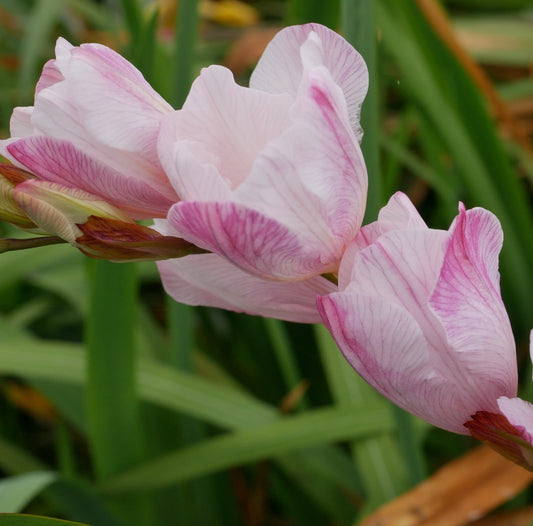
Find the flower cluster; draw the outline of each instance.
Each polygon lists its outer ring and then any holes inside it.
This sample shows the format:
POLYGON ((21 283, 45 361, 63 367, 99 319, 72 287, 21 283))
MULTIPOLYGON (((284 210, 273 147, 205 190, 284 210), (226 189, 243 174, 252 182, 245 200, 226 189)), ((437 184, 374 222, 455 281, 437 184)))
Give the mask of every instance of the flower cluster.
POLYGON ((118 261, 156 259, 164 287, 175 300, 194 305, 206 305, 298 322, 325 322, 348 362, 365 380, 393 402, 436 426, 491 442, 503 454, 528 467, 533 467, 533 407, 517 397, 517 370, 513 335, 499 290, 498 258, 504 237, 498 220, 487 210, 462 206, 448 231, 429 229, 406 196, 397 192, 380 212, 378 220, 362 227, 367 191, 367 174, 361 150, 360 112, 369 78, 363 59, 341 36, 317 23, 283 29, 269 44, 252 75, 249 89, 236 84, 230 71, 217 65, 204 69, 194 83, 182 109, 174 110, 155 92, 133 66, 107 47, 89 43, 76 48, 60 38, 54 59, 45 64, 32 107, 16 108, 11 121, 11 138, 0 141, 0 152, 10 163, 0 164, 1 218, 29 231, 62 238, 91 256, 118 261), (138 224, 136 220, 154 220, 151 228, 138 224))

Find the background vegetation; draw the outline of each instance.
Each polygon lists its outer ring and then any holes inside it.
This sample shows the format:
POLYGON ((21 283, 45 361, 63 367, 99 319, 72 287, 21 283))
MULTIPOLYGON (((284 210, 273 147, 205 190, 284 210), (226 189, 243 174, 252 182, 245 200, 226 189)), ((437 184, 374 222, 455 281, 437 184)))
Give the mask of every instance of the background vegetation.
MULTIPOLYGON (((457 458, 476 445, 474 440, 431 428, 383 400, 345 364, 325 329, 176 304, 164 296, 154 264, 116 264, 92 261, 64 245, 0 255, 0 512, 24 512, 101 526, 210 525, 345 525, 354 524, 427 478, 446 462, 457 458)), ((368 222, 396 189, 407 192, 432 228, 447 228, 461 199, 467 207, 484 206, 499 216, 506 236, 501 261, 503 294, 517 338, 523 397, 533 400, 527 341, 533 322, 533 212, 530 199, 533 179, 533 12, 530 0, 453 0, 442 7, 434 1, 312 0, 179 0, 2 0, 0 6, 0 136, 7 138, 10 114, 15 105, 30 105, 41 66, 53 55, 54 41, 60 34, 75 44, 96 40, 121 51, 176 108, 182 104, 192 79, 204 64, 225 63, 243 84, 269 39, 285 24, 318 21, 342 32, 365 56, 371 71, 371 89, 363 110, 364 148, 370 179, 368 222)), ((526 478, 503 499, 484 492, 485 513, 507 499, 507 513, 521 512, 524 526, 533 521, 526 478)), ((0 525, 54 525, 50 520, 0 516, 0 525)), ((448 526, 470 523, 476 516, 466 513, 448 526)), ((20 235, 7 225, 0 225, 3 237, 20 235)), ((469 459, 470 471, 484 473, 482 465, 469 459)), ((442 515, 456 504, 443 498, 442 515)), ((454 472, 458 488, 467 473, 454 472)), ((465 485, 460 498, 477 488, 465 485)))

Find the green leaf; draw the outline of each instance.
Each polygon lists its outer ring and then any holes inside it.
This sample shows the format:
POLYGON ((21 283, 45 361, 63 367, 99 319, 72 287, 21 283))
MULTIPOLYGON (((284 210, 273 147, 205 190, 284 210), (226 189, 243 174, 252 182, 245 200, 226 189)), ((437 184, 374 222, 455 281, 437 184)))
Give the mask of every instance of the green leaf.
POLYGON ((135 359, 133 346, 135 321, 136 281, 135 265, 131 264, 120 264, 104 261, 91 261, 91 281, 89 314, 86 337, 88 349, 87 358, 87 417, 90 444, 97 476, 102 479, 139 461, 142 454, 142 437, 139 408, 136 395, 135 376, 135 359), (127 437, 127 440, 117 440, 117 437, 127 437))
POLYGON ((8 514, 0 514, 0 526, 89 526, 89 525, 45 517, 32 515, 8 514))
POLYGON ((233 466, 269 458, 275 458, 296 450, 338 441, 359 439, 391 430, 391 420, 387 409, 375 404, 367 404, 363 406, 350 405, 312 410, 290 417, 283 417, 270 424, 217 437, 157 458, 122 473, 104 483, 104 490, 115 493, 161 488, 186 480, 233 466))
MULTIPOLYGON (((400 455, 397 442, 394 437, 382 434, 378 436, 371 436, 352 445, 353 456, 362 480, 367 500, 366 507, 367 511, 373 509, 400 494, 409 487, 406 467, 403 462, 400 455)), ((382 397, 371 387, 351 368, 337 348, 333 339, 325 327, 321 325, 316 327, 317 338, 326 374, 333 398, 340 407, 351 404, 370 404, 378 406, 386 415, 389 420, 390 429, 394 429, 394 424, 389 402, 382 397)))
MULTIPOLYGON (((137 374, 137 389, 142 399, 176 411, 188 414, 228 429, 239 429, 263 424, 275 420, 279 414, 278 410, 244 392, 216 384, 193 374, 179 371, 170 366, 162 365, 151 360, 139 360, 137 374)), ((82 385, 85 383, 85 363, 81 345, 69 344, 62 342, 40 341, 11 326, 0 319, 0 328, 2 332, 0 343, 0 372, 25 377, 53 380, 82 385)))
POLYGON ((1 480, 0 481, 0 513, 15 513, 21 511, 34 498, 38 495, 57 478, 56 473, 48 471, 41 471, 39 472, 34 472, 17 475, 1 480))
POLYGON ((42 0, 34 4, 35 6, 28 21, 25 25, 25 37, 22 41, 20 74, 19 79, 19 88, 24 92, 27 86, 33 84, 36 71, 38 65, 41 60, 41 54, 43 49, 47 49, 49 34, 53 25, 57 19, 59 12, 67 5, 67 0, 42 0))
POLYGON ((387 2, 381 1, 376 3, 379 22, 383 31, 383 42, 403 73, 398 82, 431 122, 431 131, 437 135, 446 153, 451 156, 462 187, 467 191, 467 207, 481 205, 496 214, 503 227, 505 240, 501 256, 504 298, 513 311, 513 320, 518 329, 524 332, 530 328, 529 314, 533 309, 533 281, 529 263, 533 258, 533 213, 523 186, 514 172, 497 133, 497 128, 487 111, 486 102, 473 82, 447 47, 442 43, 414 3, 410 2, 387 2))

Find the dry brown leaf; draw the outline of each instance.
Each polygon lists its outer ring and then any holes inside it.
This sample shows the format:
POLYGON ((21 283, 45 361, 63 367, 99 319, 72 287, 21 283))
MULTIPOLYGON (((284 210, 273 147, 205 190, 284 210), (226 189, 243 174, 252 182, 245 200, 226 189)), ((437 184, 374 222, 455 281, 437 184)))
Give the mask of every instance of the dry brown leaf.
POLYGON ((57 418, 57 414, 55 409, 45 396, 32 388, 18 383, 9 381, 4 388, 8 397, 15 406, 40 420, 47 422, 54 422, 57 418))
POLYGON ((529 507, 517 510, 502 512, 475 522, 470 525, 472 526, 531 526, 533 519, 533 506, 529 506, 529 507))
POLYGON ((413 489, 384 506, 361 522, 360 526, 459 526, 470 525, 503 503, 508 501, 518 494, 533 481, 533 474, 503 458, 487 446, 481 446, 446 465, 431 477, 413 489))

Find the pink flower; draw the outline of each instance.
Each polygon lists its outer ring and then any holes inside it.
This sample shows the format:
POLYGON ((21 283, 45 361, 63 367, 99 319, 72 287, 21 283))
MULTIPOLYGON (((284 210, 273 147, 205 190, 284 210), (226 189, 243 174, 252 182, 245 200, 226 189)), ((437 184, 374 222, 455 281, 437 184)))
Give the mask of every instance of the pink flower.
POLYGON ((97 44, 84 44, 75 48, 62 38, 56 44, 56 59, 46 63, 36 89, 34 106, 16 108, 11 119, 11 138, 0 142, 0 153, 17 165, 33 173, 40 179, 88 192, 101 198, 137 219, 164 217, 170 206, 179 199, 161 168, 156 149, 160 120, 173 109, 149 86, 138 70, 111 49, 97 44))
MULTIPOLYGON (((164 117, 159 140, 159 154, 161 163, 181 200, 170 208, 168 220, 175 234, 222 258, 210 258, 215 268, 224 259, 242 270, 259 278, 283 281, 304 280, 337 271, 343 252, 360 228, 365 208, 367 176, 358 141, 360 137, 359 112, 367 87, 367 70, 362 58, 342 37, 320 25, 311 24, 283 29, 267 48, 251 78, 249 89, 236 85, 229 70, 219 66, 205 68, 194 84, 182 110, 164 117)), ((173 273, 181 276, 182 266, 173 273)))
POLYGON ((498 256, 504 239, 500 225, 494 215, 480 207, 466 211, 463 205, 448 231, 428 229, 406 196, 398 192, 380 213, 378 221, 363 228, 346 254, 341 266, 339 291, 318 299, 318 306, 324 321, 348 362, 365 380, 393 402, 436 426, 458 433, 467 433, 465 425, 477 411, 500 414, 502 397, 516 397, 517 371, 514 339, 499 290, 498 256))

